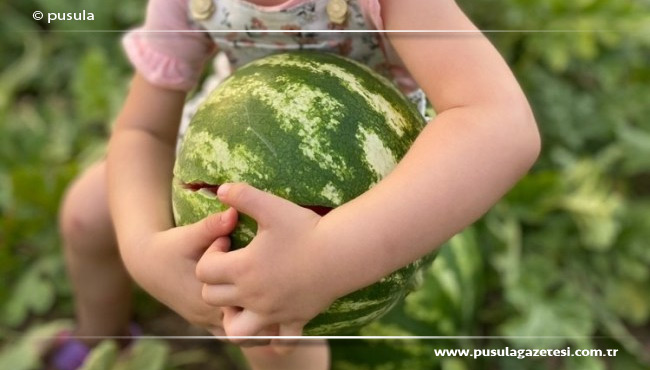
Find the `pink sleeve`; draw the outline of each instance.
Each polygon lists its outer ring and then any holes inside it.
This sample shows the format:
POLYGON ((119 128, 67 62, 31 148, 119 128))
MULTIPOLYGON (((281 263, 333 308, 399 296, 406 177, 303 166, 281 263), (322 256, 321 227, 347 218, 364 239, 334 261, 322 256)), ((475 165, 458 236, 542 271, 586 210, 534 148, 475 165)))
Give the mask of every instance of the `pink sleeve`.
POLYGON ((178 30, 196 30, 188 20, 188 0, 149 0, 145 23, 142 27, 129 31, 122 40, 128 58, 135 68, 146 80, 155 85, 176 90, 189 91, 195 86, 202 70, 205 61, 215 53, 215 45, 204 32, 168 32, 178 30))
POLYGON ((359 0, 359 3, 364 15, 376 29, 383 29, 384 27, 380 12, 381 12, 381 8, 378 0, 359 0))

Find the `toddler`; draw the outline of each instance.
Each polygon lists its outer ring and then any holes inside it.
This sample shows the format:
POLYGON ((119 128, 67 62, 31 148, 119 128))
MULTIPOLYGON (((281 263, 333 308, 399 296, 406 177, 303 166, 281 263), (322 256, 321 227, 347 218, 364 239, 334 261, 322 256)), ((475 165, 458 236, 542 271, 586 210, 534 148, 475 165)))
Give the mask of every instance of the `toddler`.
MULTIPOLYGON (((484 214, 531 166, 540 150, 540 139, 531 110, 515 78, 500 55, 451 0, 149 0, 144 26, 125 35, 124 47, 136 73, 110 141, 107 159, 86 170, 71 186, 62 205, 61 224, 67 264, 76 296, 77 320, 75 336, 129 335, 131 277, 146 291, 190 322, 218 336, 300 335, 305 324, 338 297, 366 286, 429 252, 484 214), (170 200, 172 170, 180 122, 187 122, 198 100, 186 104, 186 93, 195 87, 205 62, 220 51, 227 59, 217 71, 224 74, 224 63, 233 69, 275 51, 309 49, 336 53, 359 61, 390 78, 421 109, 427 97, 437 113, 396 168, 371 190, 323 216, 245 184, 223 184, 216 195, 232 208, 188 226, 174 228, 170 200), (228 253, 229 238, 239 211, 258 220, 258 235, 248 247, 228 253), (449 33, 320 32, 316 30, 444 30, 449 33)), ((325 341, 301 345, 281 340, 242 347, 252 369, 326 369, 330 359, 325 341)), ((60 369, 78 368, 94 342, 70 338, 60 341, 51 360, 60 369)), ((212 88, 220 76, 205 84, 212 88)))

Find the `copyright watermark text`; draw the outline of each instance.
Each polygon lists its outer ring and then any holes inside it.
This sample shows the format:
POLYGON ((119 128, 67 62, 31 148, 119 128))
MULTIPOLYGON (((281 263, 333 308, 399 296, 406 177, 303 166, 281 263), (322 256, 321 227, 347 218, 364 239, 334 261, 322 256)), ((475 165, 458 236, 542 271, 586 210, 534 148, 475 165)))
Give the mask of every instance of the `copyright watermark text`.
POLYGON ((84 10, 80 12, 54 12, 44 13, 41 11, 34 11, 32 15, 34 20, 39 21, 46 17, 48 23, 59 21, 94 21, 94 13, 84 10))

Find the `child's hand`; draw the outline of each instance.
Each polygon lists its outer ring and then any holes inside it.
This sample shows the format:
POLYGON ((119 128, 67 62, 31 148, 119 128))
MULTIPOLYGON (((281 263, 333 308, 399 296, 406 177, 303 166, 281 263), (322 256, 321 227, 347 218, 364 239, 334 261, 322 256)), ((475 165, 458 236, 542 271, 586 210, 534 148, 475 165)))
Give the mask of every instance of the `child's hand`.
POLYGON ((215 335, 223 336, 222 319, 223 315, 220 309, 207 304, 201 297, 202 284, 195 276, 196 263, 207 249, 226 252, 230 246, 230 242, 227 236, 233 230, 236 223, 237 215, 233 208, 223 212, 212 215, 194 224, 174 228, 153 234, 140 248, 139 262, 130 269, 133 276, 145 290, 191 323, 206 329, 215 335))
POLYGON ((279 197, 264 192, 244 184, 229 184, 219 187, 218 196, 221 201, 254 218, 258 224, 257 235, 247 247, 226 253, 218 249, 210 248, 199 261, 196 271, 198 279, 205 283, 202 294, 204 300, 211 305, 225 307, 224 328, 228 336, 248 336, 257 335, 265 328, 279 323, 279 335, 301 335, 303 326, 338 298, 328 288, 329 272, 318 256, 323 254, 328 244, 325 237, 319 233, 317 226, 321 217, 315 213, 279 197))

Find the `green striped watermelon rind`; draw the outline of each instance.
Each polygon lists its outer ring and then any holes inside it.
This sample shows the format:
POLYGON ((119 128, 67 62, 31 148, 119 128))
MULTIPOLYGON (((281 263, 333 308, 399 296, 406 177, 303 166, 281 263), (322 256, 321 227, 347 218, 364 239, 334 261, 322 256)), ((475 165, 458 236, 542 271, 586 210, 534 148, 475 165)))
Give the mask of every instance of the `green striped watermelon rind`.
MULTIPOLYGON (((308 52, 295 52, 273 55, 241 67, 210 94, 195 114, 182 143, 174 170, 172 198, 177 226, 193 223, 209 215, 226 209, 210 191, 191 191, 184 186, 188 183, 203 183, 216 185, 228 182, 244 182, 302 205, 338 206, 365 192, 384 177, 407 151, 425 123, 418 111, 390 82, 359 63, 331 54, 308 52)), ((331 307, 308 324, 305 335, 326 335, 350 333, 382 315, 412 289, 420 266, 433 258, 429 257, 417 261, 391 274, 375 284, 340 298, 331 307)), ((240 215, 238 226, 231 236, 233 249, 246 246, 255 235, 256 222, 246 215, 240 215)))

